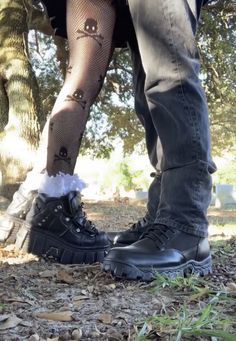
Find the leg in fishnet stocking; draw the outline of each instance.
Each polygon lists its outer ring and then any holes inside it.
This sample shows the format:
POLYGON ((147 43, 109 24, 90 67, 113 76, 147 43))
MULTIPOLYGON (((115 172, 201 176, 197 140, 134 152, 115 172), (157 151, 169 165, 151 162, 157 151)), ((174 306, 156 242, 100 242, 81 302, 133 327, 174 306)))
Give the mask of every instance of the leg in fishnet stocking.
POLYGON ((67 30, 70 53, 69 64, 66 77, 65 82, 52 111, 49 123, 48 136, 47 164, 46 169, 49 175, 55 175, 61 172, 67 174, 73 174, 79 147, 88 117, 89 110, 101 87, 105 75, 111 52, 112 38, 115 19, 115 10, 110 0, 67 0, 67 30))

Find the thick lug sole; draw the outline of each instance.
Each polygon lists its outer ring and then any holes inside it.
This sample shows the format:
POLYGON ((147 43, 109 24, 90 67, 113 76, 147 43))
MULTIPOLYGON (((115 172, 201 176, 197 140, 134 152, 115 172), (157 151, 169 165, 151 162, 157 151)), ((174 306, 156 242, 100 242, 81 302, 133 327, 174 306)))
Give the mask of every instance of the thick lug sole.
POLYGON ((187 276, 191 274, 195 274, 200 276, 204 276, 212 273, 212 263, 211 256, 200 262, 193 260, 191 260, 181 266, 175 267, 159 268, 161 269, 149 267, 143 268, 117 261, 110 261, 105 259, 101 268, 106 272, 110 273, 117 278, 132 280, 151 281, 155 279, 157 274, 160 274, 172 278, 179 277, 183 277, 187 276))
POLYGON ((19 230, 22 226, 24 222, 24 220, 20 219, 10 215, 4 214, 4 215, 0 220, 0 243, 4 243, 6 245, 10 244, 14 244, 16 240, 16 236, 19 230))
POLYGON ((91 264, 99 262, 99 263, 103 262, 104 258, 107 254, 110 248, 110 244, 106 245, 101 248, 92 248, 75 247, 75 245, 68 243, 64 241, 60 238, 46 231, 42 231, 34 227, 30 227, 25 224, 18 232, 16 241, 15 246, 16 248, 25 252, 33 254, 37 256, 53 260, 59 263, 64 264, 91 264))

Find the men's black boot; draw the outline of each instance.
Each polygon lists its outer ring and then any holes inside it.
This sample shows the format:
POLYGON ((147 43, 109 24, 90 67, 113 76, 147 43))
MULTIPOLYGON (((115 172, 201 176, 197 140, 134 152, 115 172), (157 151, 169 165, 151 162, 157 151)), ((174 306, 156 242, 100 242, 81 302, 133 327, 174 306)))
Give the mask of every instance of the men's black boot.
POLYGON ((156 213, 159 203, 161 188, 161 181, 162 175, 159 171, 153 172, 149 175, 153 178, 148 190, 148 195, 147 212, 144 217, 139 220, 135 223, 128 229, 124 231, 116 232, 109 232, 108 234, 111 241, 112 246, 126 246, 131 244, 137 241, 141 236, 153 223, 155 219, 156 213))
POLYGON ((21 227, 32 204, 33 200, 37 194, 37 191, 31 191, 29 192, 24 189, 23 185, 21 185, 18 190, 14 193, 12 201, 8 207, 6 211, 0 218, 0 242, 7 244, 15 243, 17 233, 20 227, 21 227))
POLYGON ((207 238, 200 237, 183 232, 167 226, 157 224, 153 224, 142 236, 138 241, 129 246, 123 247, 115 247, 110 250, 103 263, 103 271, 112 273, 115 277, 128 279, 149 281, 154 279, 157 273, 171 277, 184 276, 190 273, 201 275, 206 275, 212 271, 210 249, 207 238))
POLYGON ((67 195, 59 198, 53 198, 43 194, 39 194, 34 201, 32 206, 26 217, 26 221, 17 234, 16 247, 25 251, 36 255, 55 259, 57 262, 65 264, 79 264, 83 263, 90 264, 97 262, 102 262, 109 249, 110 243, 106 234, 97 230, 92 222, 87 219, 81 205, 78 200, 77 192, 73 191, 67 195))
POLYGON ((113 247, 124 246, 130 245, 131 244, 137 241, 141 236, 153 223, 153 218, 152 220, 148 213, 144 216, 144 217, 138 220, 139 221, 135 223, 128 229, 123 231, 117 232, 108 232, 108 235, 110 240, 113 247))

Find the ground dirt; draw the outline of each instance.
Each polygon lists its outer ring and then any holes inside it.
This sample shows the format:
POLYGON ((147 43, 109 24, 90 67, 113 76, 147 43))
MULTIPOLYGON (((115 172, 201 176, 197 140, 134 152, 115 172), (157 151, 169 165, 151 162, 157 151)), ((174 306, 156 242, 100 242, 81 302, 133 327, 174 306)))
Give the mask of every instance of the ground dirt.
MULTIPOLYGON (((201 318, 201 322, 208 331, 227 330, 232 336, 232 340, 236 340, 236 320, 235 316, 236 306, 236 231, 236 211, 219 211, 211 209, 209 213, 213 263, 213 274, 203 279, 193 278, 182 282, 159 279, 151 283, 136 282, 116 280, 109 275, 102 272, 99 263, 91 266, 79 265, 61 265, 15 251, 13 246, 0 246, 0 341, 27 340, 33 341, 42 340, 52 340, 56 341, 71 340, 131 340, 225 340, 214 336, 200 336, 196 330, 188 335, 180 331, 179 320, 183 319, 190 324, 197 320, 202 313, 209 306, 208 314, 201 318), (155 321, 149 318, 153 316, 158 317, 155 321), (229 227, 223 228, 229 220, 229 227)), ((138 203, 88 202, 85 206, 88 217, 105 230, 110 231, 125 229, 145 213, 145 205, 138 203)))

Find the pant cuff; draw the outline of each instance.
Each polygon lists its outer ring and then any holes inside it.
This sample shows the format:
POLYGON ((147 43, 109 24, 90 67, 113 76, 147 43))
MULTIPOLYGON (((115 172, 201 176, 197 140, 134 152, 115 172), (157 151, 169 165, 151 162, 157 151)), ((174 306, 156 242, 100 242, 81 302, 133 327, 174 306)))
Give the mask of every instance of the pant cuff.
POLYGON ((180 223, 170 219, 164 218, 156 218, 154 223, 157 224, 162 224, 176 229, 199 237, 208 237, 208 225, 202 226, 197 225, 197 224, 194 226, 190 226, 184 225, 180 223))

